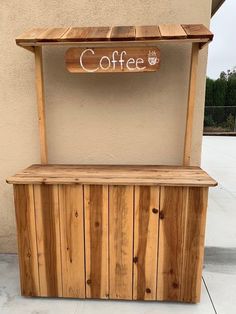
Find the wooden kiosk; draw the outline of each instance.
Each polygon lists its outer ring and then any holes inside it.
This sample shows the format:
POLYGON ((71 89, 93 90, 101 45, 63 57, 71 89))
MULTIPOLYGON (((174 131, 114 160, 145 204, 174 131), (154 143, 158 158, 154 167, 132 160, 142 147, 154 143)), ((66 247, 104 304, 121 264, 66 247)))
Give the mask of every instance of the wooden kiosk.
POLYGON ((186 302, 199 302, 200 298, 202 268, 204 251, 204 238, 208 193, 208 188, 218 184, 200 168, 191 166, 191 144, 198 56, 199 50, 211 41, 214 35, 203 25, 158 25, 160 26, 55 28, 33 29, 23 34, 16 39, 17 44, 35 54, 35 67, 41 158, 41 165, 33 165, 9 178, 7 182, 13 184, 17 224, 21 287, 22 296, 62 297, 140 300, 166 300, 186 302), (158 66, 158 47, 162 42, 172 44, 178 42, 192 45, 187 110, 185 140, 182 166, 130 165, 125 166, 87 165, 60 165, 48 164, 46 133, 42 51, 43 47, 71 46, 66 55, 67 69, 72 72, 84 72, 89 67, 90 72, 131 72, 154 70, 151 66, 158 66), (126 55, 131 57, 122 68, 112 67, 108 59, 102 59, 101 67, 96 66, 102 52, 110 53, 130 48, 126 55), (89 48, 86 67, 82 68, 78 63, 84 50, 89 48), (146 58, 147 47, 149 51, 148 65, 146 58))

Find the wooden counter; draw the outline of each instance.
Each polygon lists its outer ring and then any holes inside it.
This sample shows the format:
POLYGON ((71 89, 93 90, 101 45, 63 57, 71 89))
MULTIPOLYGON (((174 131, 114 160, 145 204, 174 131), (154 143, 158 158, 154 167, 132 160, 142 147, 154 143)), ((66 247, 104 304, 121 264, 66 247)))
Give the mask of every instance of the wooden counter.
POLYGON ((167 300, 191 302, 198 302, 200 298, 201 279, 204 245, 204 237, 207 203, 208 187, 218 184, 198 167, 148 166, 107 166, 69 165, 34 165, 8 179, 8 183, 14 184, 14 190, 17 224, 22 296, 37 296, 142 300, 167 300))

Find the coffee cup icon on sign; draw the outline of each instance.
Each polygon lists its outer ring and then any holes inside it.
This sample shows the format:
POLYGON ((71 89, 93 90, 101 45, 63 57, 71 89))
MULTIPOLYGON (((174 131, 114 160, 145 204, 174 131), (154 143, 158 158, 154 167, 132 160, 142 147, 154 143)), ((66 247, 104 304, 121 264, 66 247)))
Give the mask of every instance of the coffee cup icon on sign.
POLYGON ((149 51, 148 56, 148 61, 149 65, 157 65, 155 64, 159 63, 159 59, 157 57, 156 51, 149 51))

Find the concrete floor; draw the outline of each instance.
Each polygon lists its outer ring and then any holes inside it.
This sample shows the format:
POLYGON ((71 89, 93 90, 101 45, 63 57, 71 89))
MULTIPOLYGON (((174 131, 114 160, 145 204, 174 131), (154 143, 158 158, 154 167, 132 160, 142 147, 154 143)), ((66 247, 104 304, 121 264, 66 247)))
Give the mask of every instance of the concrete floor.
POLYGON ((116 314, 120 313, 151 314, 198 314, 232 314, 236 313, 236 137, 204 137, 203 146, 203 157, 202 168, 204 169, 219 182, 219 187, 210 190, 209 201, 206 239, 205 262, 203 274, 202 297, 201 303, 196 305, 169 303, 151 302, 95 301, 56 299, 24 298, 19 296, 19 275, 16 255, 0 254, 0 314, 79 314, 99 313, 104 314, 108 313, 116 314))

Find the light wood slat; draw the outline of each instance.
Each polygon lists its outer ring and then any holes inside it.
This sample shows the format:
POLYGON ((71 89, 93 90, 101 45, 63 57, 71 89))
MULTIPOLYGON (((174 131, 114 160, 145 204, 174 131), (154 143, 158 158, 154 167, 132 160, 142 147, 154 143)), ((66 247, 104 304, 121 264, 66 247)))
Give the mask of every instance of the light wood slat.
POLYGON ((205 219, 207 200, 207 188, 189 188, 167 187, 162 187, 160 201, 160 217, 159 246, 158 265, 157 288, 157 300, 166 300, 192 302, 198 302, 200 292, 202 263, 204 244, 204 237, 205 219))
POLYGON ((143 40, 160 39, 161 37, 161 35, 159 29, 157 25, 153 25, 151 26, 136 26, 136 32, 135 39, 138 40, 143 40))
POLYGON ((169 186, 173 185, 182 186, 214 186, 218 184, 211 177, 199 167, 150 166, 99 166, 93 165, 89 166, 77 165, 33 165, 12 177, 7 179, 7 183, 21 184, 23 183, 28 184, 32 183, 59 184, 79 183, 84 184, 116 184, 159 185, 165 185, 169 186))
POLYGON ((36 47, 34 48, 35 58, 35 73, 36 93, 37 99, 38 119, 39 131, 40 149, 41 163, 45 165, 48 161, 47 139, 46 132, 46 126, 45 105, 44 84, 43 68, 42 51, 42 47, 36 47))
POLYGON ((109 189, 109 262, 110 260, 109 269, 109 273, 110 299, 123 299, 132 300, 132 276, 133 266, 132 268, 133 260, 133 192, 134 188, 131 186, 111 186, 109 189))
POLYGON ((134 251, 133 292, 133 299, 140 300, 156 300, 156 290, 157 268, 158 233, 159 211, 159 187, 151 187, 141 186, 139 187, 135 187, 135 202, 134 225, 134 251))
POLYGON ((213 35, 204 25, 200 24, 183 24, 182 26, 186 33, 189 39, 190 38, 208 38, 211 40, 213 39, 213 35))
POLYGON ((104 41, 109 40, 110 34, 110 27, 72 27, 74 28, 69 28, 65 34, 60 38, 60 41, 87 41, 104 41))
POLYGON ((177 24, 161 24, 163 25, 159 25, 159 29, 161 34, 162 39, 167 39, 165 38, 172 39, 180 39, 187 38, 187 34, 186 33, 182 27, 181 25, 177 24))
POLYGON ((18 185, 14 187, 14 196, 16 216, 17 229, 18 237, 18 249, 19 255, 21 292, 22 296, 40 296, 39 282, 38 269, 38 260, 36 239, 35 220, 34 200, 33 191, 33 185, 18 185))
POLYGON ((34 28, 27 31, 23 33, 17 37, 16 38, 16 43, 23 42, 36 42, 36 40, 40 35, 41 34, 45 32, 48 28, 44 27, 46 28, 34 28))
POLYGON ((188 98, 187 109, 186 120, 185 137, 184 148, 183 161, 183 165, 186 166, 190 166, 191 164, 191 156, 192 142, 193 126, 194 112, 196 100, 196 91, 197 77, 198 63, 199 49, 199 45, 197 44, 192 44, 191 59, 190 70, 189 81, 188 98))
POLYGON ((59 201, 60 223, 61 249, 62 265, 62 297, 81 298, 85 298, 85 274, 84 251, 84 227, 83 204, 83 189, 81 185, 61 185, 59 188, 59 201))
POLYGON ((38 251, 39 273, 40 287, 40 296, 57 297, 62 297, 61 259, 60 230, 59 219, 58 190, 58 186, 35 185, 34 188, 35 208, 36 220, 37 243, 38 251))
POLYGON ((85 249, 86 253, 86 298, 101 298, 105 299, 109 297, 108 254, 108 187, 100 185, 100 186, 93 185, 89 186, 84 185, 85 225, 85 241, 86 245, 85 249))
POLYGON ((59 41, 60 39, 69 28, 68 27, 66 28, 62 27, 64 28, 49 28, 39 34, 36 39, 38 40, 36 41, 59 41))
POLYGON ((183 251, 182 277, 181 280, 181 300, 184 302, 200 302, 202 278, 202 272, 203 264, 205 235, 206 217, 208 198, 208 188, 188 188, 188 208, 186 213, 185 228, 185 233, 183 251))
POLYGON ((120 40, 118 41, 127 40, 134 40, 135 38, 135 27, 133 26, 114 26, 111 31, 110 39, 113 41, 120 40))

